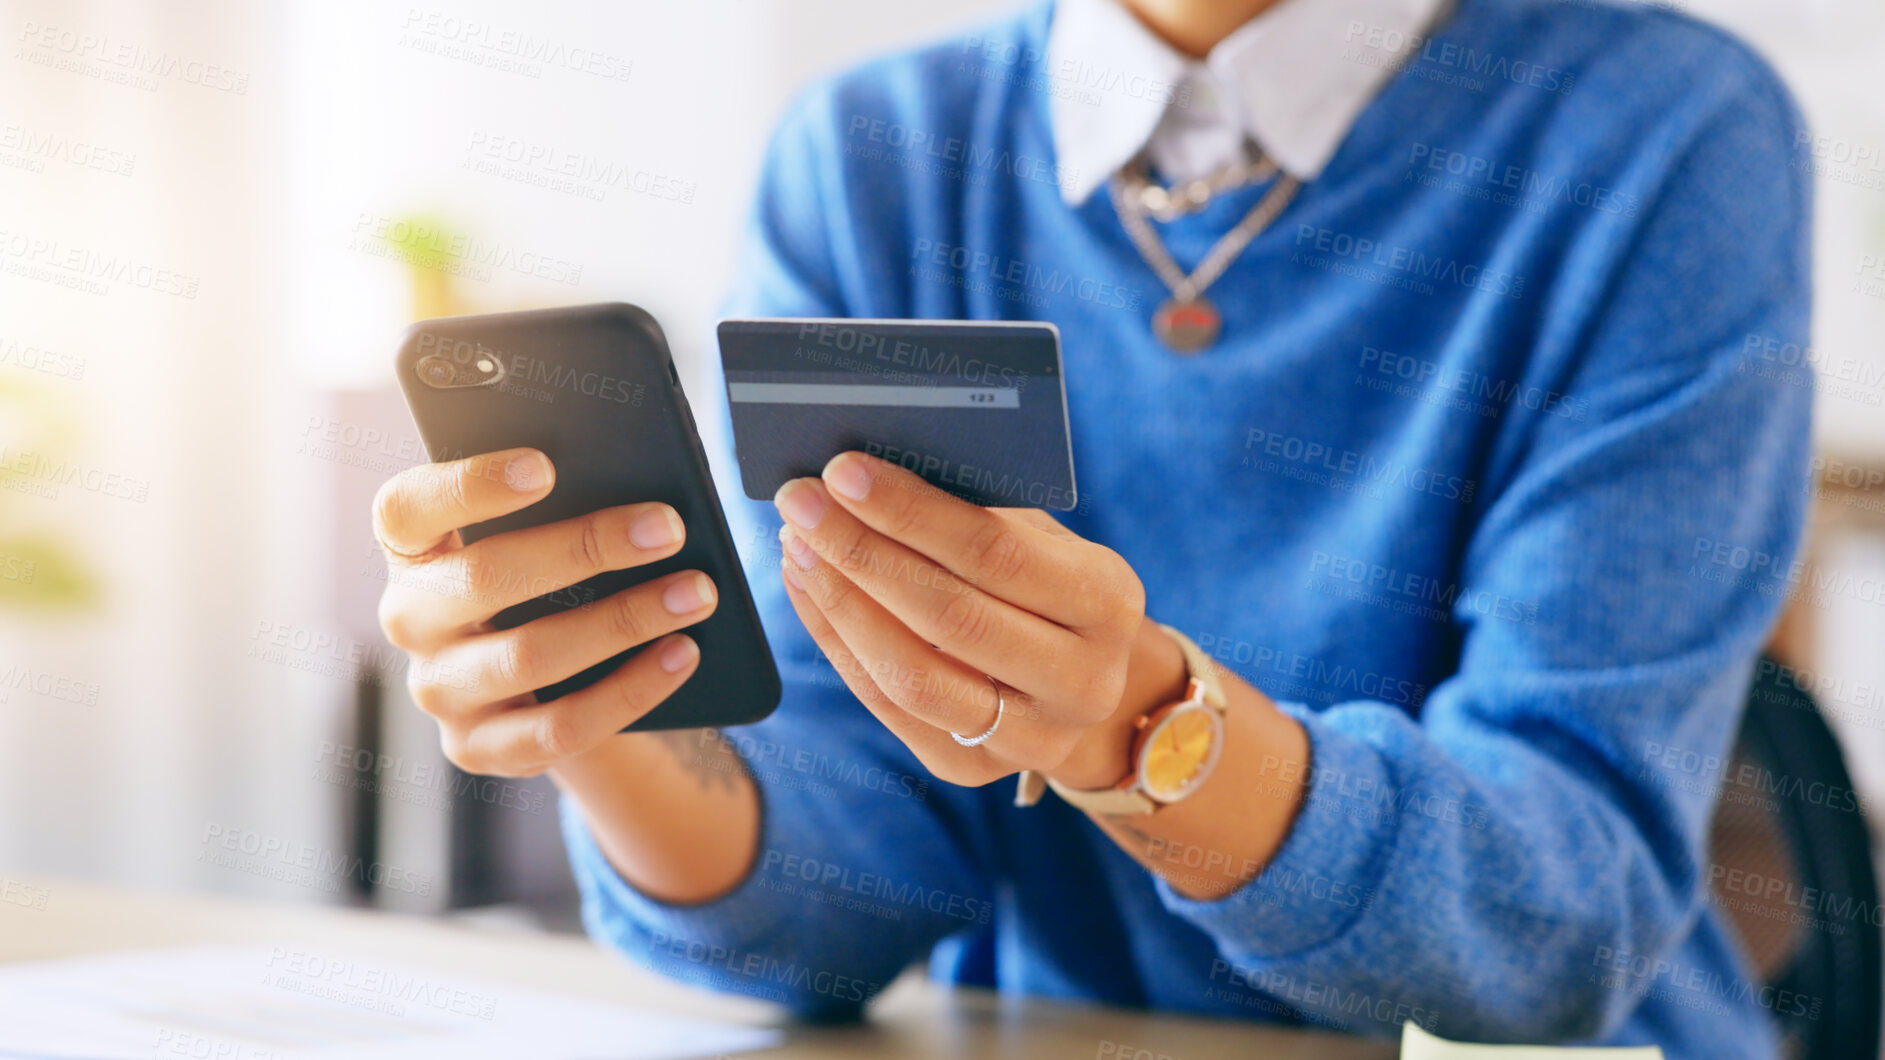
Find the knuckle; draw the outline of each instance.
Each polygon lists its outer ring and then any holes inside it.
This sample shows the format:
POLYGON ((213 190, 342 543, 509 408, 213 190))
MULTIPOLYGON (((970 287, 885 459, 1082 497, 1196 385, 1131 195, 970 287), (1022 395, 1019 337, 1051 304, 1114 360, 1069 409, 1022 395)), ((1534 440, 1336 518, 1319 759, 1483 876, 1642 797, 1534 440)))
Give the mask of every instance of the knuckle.
POLYGON ((1116 710, 1124 690, 1124 674, 1089 671, 1077 677, 1074 684, 1072 700, 1077 718, 1088 723, 1097 723, 1111 717, 1116 710))
POLYGON ((472 746, 466 732, 456 727, 440 726, 440 744, 442 755, 455 767, 466 773, 481 774, 488 772, 491 766, 487 756, 472 746))
POLYGON ((838 548, 833 565, 842 571, 851 572, 863 571, 870 560, 872 550, 866 533, 861 531, 854 534, 838 548))
POLYGON ((817 600, 820 609, 828 616, 842 616, 854 605, 855 586, 849 579, 828 571, 822 571, 811 579, 817 587, 817 600))
POLYGON ((1054 727, 1041 734, 1034 758, 1039 764, 1036 768, 1046 771, 1054 770, 1066 762, 1079 745, 1083 730, 1073 727, 1054 727))
POLYGON ((445 510, 457 513, 464 513, 470 508, 469 483, 471 471, 468 466, 461 464, 438 465, 428 477, 432 489, 435 493, 435 501, 445 510))
MULTIPOLYGON (((1001 702, 1004 715, 1009 719, 1020 721, 1037 721, 1043 718, 1039 700, 1033 696, 1016 688, 1008 687, 1003 690, 1001 702)), ((992 708, 996 701, 994 695, 986 695, 986 700, 992 708)))
POLYGON ((625 679, 625 670, 619 670, 610 681, 610 690, 620 717, 627 718, 639 717, 652 707, 650 690, 640 681, 625 679))
POLYGON ((1070 625, 1083 628, 1113 624, 1134 629, 1143 615, 1145 599, 1143 584, 1128 563, 1114 551, 1104 546, 1095 546, 1100 551, 1093 560, 1083 565, 1083 569, 1090 572, 1079 589, 1068 594, 1070 625))
POLYGON ((938 673, 925 670, 911 670, 902 681, 895 683, 896 695, 892 697, 908 712, 919 716, 938 717, 950 712, 956 703, 942 689, 938 673))
POLYGON ((991 623, 990 611, 984 597, 978 593, 953 594, 937 614, 938 633, 946 644, 963 649, 970 649, 980 646, 989 635, 991 623))
POLYGON ((374 539, 379 545, 389 564, 408 564, 414 562, 414 558, 406 552, 396 551, 394 543, 407 536, 408 528, 418 521, 414 516, 413 503, 397 493, 388 495, 386 500, 376 506, 373 522, 374 539))
POLYGON ((847 685, 861 701, 881 707, 896 707, 897 703, 888 691, 878 684, 868 668, 847 650, 839 653, 838 657, 830 659, 834 670, 838 672, 847 685))
POLYGON ((890 491, 895 496, 884 516, 887 536, 901 540, 906 539, 921 526, 925 515, 924 494, 912 489, 898 488, 890 491))
POLYGON ((424 713, 430 716, 437 717, 442 714, 444 705, 442 690, 437 684, 424 680, 410 667, 406 679, 407 691, 414 704, 424 713))
POLYGON ((1019 577, 1026 565, 1025 552, 1021 536, 1000 517, 990 517, 976 530, 967 546, 970 564, 976 575, 976 580, 1008 581, 1019 577))
POLYGON ((457 574, 467 599, 475 600, 488 589, 501 584, 502 574, 497 570, 488 551, 475 544, 456 553, 457 574))
POLYGON ((538 748, 546 758, 557 761, 570 757, 584 750, 585 736, 583 726, 572 711, 560 709, 545 709, 534 725, 534 738, 538 748))
POLYGON ((410 651, 417 645, 419 638, 413 615, 391 591, 382 595, 378 607, 378 619, 383 633, 389 643, 401 650, 410 651))
POLYGON ((519 630, 497 641, 489 664, 490 670, 500 687, 510 690, 532 689, 537 683, 536 679, 542 668, 542 650, 536 639, 519 630))
POLYGON ((1103 566, 1109 571, 1108 592, 1119 604, 1116 610, 1131 617, 1134 625, 1144 612, 1146 599, 1143 582, 1126 560, 1111 549, 1106 549, 1107 554, 1111 561, 1103 566))
POLYGON ((643 603, 642 594, 631 591, 618 593, 613 599, 613 605, 606 609, 608 631, 614 642, 626 646, 639 644, 648 639, 654 634, 655 628, 643 603))
POLYGON ((402 518, 404 505, 403 495, 409 473, 403 472, 383 482, 376 492, 371 509, 373 525, 384 537, 384 531, 397 528, 403 524, 402 518))
POLYGON ((599 571, 608 569, 608 545, 603 520, 594 514, 580 521, 572 546, 572 558, 583 570, 599 571))

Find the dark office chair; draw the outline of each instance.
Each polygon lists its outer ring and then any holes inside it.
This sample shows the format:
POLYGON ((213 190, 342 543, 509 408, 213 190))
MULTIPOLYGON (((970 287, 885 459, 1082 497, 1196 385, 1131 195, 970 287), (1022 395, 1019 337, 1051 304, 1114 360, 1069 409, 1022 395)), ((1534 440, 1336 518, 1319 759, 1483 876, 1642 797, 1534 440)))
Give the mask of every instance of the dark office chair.
POLYGON ((1792 884, 1793 903, 1783 893, 1765 900, 1747 891, 1768 892, 1768 886, 1727 888, 1725 875, 1716 878, 1716 894, 1754 959, 1763 981, 1791 1000, 1774 1006, 1789 1060, 1879 1060, 1881 1007, 1881 933, 1870 837, 1863 814, 1844 805, 1852 784, 1836 739, 1811 696, 1796 686, 1792 672, 1765 657, 1757 670, 1728 777, 1759 776, 1757 783, 1726 782, 1711 830, 1712 863, 1792 884), (1804 907, 1799 898, 1808 887, 1827 898, 1804 907), (1817 923, 1791 923, 1791 916, 1811 915, 1817 923), (1762 772, 1734 773, 1744 763, 1762 772))

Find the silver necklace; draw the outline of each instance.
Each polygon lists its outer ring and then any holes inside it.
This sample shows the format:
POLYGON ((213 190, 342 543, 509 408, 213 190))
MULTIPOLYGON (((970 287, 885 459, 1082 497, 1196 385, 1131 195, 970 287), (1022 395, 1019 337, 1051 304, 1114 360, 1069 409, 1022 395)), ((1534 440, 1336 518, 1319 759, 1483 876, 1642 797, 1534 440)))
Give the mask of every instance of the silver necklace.
MULTIPOLYGON (((1203 293, 1288 204, 1300 183, 1289 174, 1283 174, 1233 229, 1221 238, 1189 275, 1179 267, 1147 219, 1152 212, 1145 191, 1149 184, 1142 159, 1125 168, 1111 183, 1112 199, 1123 225, 1142 257, 1173 294, 1155 310, 1151 324, 1155 335, 1167 348, 1180 353, 1196 353, 1214 344, 1222 329, 1222 315, 1203 293)), ((1277 170, 1266 158, 1226 188, 1248 183, 1259 170, 1265 176, 1277 170)), ((1206 182, 1192 182, 1210 187, 1193 209, 1221 188, 1206 182)))
POLYGON ((1122 170, 1128 193, 1136 197, 1138 205, 1154 219, 1167 223, 1204 207, 1214 195, 1269 179, 1277 170, 1276 165, 1259 151, 1249 147, 1255 154, 1255 160, 1239 165, 1224 166, 1204 177, 1165 187, 1151 181, 1142 158, 1122 170))

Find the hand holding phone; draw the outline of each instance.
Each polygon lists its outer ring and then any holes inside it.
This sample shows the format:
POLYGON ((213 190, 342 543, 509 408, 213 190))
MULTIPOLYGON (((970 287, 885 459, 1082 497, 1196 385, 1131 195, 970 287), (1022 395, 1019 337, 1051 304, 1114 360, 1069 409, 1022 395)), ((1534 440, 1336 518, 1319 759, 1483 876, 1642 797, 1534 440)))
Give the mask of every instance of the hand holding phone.
POLYGON ((380 611, 389 640, 412 653, 414 698, 441 722, 452 761, 473 772, 536 771, 617 731, 727 726, 760 720, 778 704, 781 686, 664 339, 652 317, 634 306, 613 304, 424 321, 410 328, 396 363, 406 398, 434 464, 408 470, 386 486, 376 506, 376 530, 388 552, 389 586, 380 611))
POLYGON ((701 654, 695 641, 680 630, 712 615, 719 595, 704 572, 684 569, 625 589, 590 606, 561 611, 503 630, 492 625, 497 613, 541 594, 546 586, 571 587, 606 571, 631 570, 671 557, 682 548, 686 531, 676 510, 660 501, 626 505, 465 542, 460 529, 527 510, 553 492, 557 471, 541 451, 519 448, 411 468, 386 483, 375 500, 374 529, 387 554, 389 577, 379 614, 388 639, 413 656, 408 685, 417 704, 438 721, 447 758, 468 772, 506 776, 531 776, 645 717, 693 676, 701 654), (639 644, 648 647, 597 683, 544 704, 532 691, 573 675, 639 644))

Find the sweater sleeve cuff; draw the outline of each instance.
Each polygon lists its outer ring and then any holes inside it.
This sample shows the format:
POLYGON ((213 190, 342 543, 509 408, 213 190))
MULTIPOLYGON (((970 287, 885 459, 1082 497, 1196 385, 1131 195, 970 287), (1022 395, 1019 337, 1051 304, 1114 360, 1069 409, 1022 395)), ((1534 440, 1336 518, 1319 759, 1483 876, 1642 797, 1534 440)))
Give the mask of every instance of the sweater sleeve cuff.
MULTIPOLYGON (((757 864, 732 891, 705 903, 684 905, 669 903, 649 896, 628 883, 600 851, 575 801, 564 797, 560 802, 562 831, 582 898, 582 919, 592 937, 610 942, 656 971, 668 971, 685 964, 702 948, 726 947, 733 941, 768 937, 786 911, 780 902, 768 901, 757 864)), ((769 815, 762 813, 761 850, 771 843, 769 815)))
POLYGON ((1392 771, 1385 757, 1368 742, 1331 723, 1329 718, 1300 704, 1278 703, 1277 707, 1300 722, 1307 731, 1311 749, 1311 772, 1305 779, 1302 805, 1281 848, 1256 879, 1221 899, 1202 901, 1182 896, 1161 876, 1155 886, 1166 908, 1220 940, 1233 941, 1238 953, 1277 959, 1326 944, 1359 919, 1374 902, 1397 828, 1392 771))

